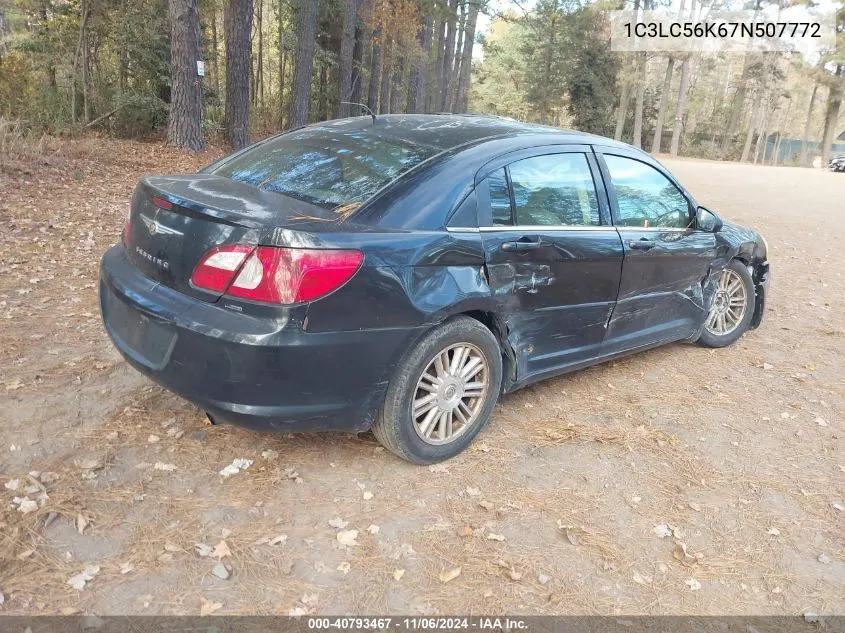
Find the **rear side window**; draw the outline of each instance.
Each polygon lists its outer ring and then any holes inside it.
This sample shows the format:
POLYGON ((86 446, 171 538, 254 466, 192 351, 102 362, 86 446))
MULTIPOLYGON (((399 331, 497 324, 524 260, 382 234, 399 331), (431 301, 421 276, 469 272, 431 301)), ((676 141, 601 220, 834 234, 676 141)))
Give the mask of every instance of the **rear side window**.
POLYGON ((516 225, 569 226, 596 226, 600 224, 598 200, 590 169, 585 155, 580 153, 567 153, 532 157, 512 163, 508 167, 514 201, 515 221, 516 225))
POLYGON ((599 207, 596 190, 587 158, 583 153, 563 153, 531 157, 513 162, 505 168, 495 171, 487 177, 493 225, 506 226, 600 226, 599 207))
POLYGON ((510 194, 505 169, 503 168, 492 173, 487 177, 492 215, 492 223, 496 226, 508 226, 512 224, 512 215, 510 194))
POLYGON ((605 160, 617 198, 618 214, 618 224, 621 226, 647 228, 687 228, 690 224, 689 203, 684 195, 668 178, 655 168, 639 161, 619 156, 603 155, 605 160))
POLYGON ((416 142, 403 141, 395 137, 387 138, 361 132, 348 132, 319 127, 308 128, 280 136, 260 144, 213 169, 211 173, 302 200, 315 205, 342 213, 350 212, 359 206, 381 188, 422 162, 441 152, 440 148, 416 142))

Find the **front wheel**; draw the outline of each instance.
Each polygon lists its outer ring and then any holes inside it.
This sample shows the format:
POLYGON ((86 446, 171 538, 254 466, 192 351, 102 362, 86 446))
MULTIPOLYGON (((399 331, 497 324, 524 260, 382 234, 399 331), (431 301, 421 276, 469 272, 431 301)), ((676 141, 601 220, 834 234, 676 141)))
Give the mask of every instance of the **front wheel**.
POLYGON ((720 272, 715 295, 698 342, 706 347, 717 348, 724 347, 733 343, 747 330, 754 313, 756 299, 753 280, 747 267, 739 260, 733 260, 720 272))
POLYGON ((446 460, 463 451, 490 419, 498 397, 502 376, 502 358, 497 340, 483 324, 469 317, 461 316, 444 323, 427 334, 403 359, 389 383, 384 403, 378 413, 372 431, 381 444, 398 456, 415 463, 428 464, 446 460))

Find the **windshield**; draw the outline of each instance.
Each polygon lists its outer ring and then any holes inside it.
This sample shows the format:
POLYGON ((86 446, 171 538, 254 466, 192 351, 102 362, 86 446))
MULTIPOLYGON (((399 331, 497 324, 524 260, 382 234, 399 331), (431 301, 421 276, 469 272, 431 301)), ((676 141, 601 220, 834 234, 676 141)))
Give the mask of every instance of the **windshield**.
POLYGON ((345 130, 322 127, 310 127, 276 137, 241 154, 213 169, 212 173, 305 201, 343 214, 355 209, 381 188, 425 160, 441 152, 441 147, 371 133, 366 130, 345 130))

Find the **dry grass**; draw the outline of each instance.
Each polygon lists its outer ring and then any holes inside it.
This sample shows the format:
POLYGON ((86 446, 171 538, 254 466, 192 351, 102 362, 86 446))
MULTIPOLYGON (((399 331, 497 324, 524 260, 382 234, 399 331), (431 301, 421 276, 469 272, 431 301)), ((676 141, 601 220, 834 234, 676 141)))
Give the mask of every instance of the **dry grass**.
POLYGON ((63 146, 57 138, 47 134, 33 132, 27 125, 25 121, 17 120, 11 120, 0 117, 0 171, 18 171, 26 173, 32 173, 42 167, 53 163, 57 154, 63 146))

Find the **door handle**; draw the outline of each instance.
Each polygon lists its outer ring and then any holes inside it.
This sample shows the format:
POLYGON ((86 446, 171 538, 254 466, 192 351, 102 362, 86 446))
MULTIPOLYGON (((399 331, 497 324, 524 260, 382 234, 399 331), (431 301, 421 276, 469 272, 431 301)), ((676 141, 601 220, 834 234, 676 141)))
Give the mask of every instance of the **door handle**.
POLYGON ((507 252, 520 251, 525 251, 539 248, 542 244, 539 239, 535 240, 530 238, 521 238, 520 240, 501 243, 500 250, 507 252))
POLYGON ((629 241, 629 246, 631 249, 642 250, 647 251, 656 246, 655 242, 646 238, 642 238, 639 240, 633 240, 629 241))

